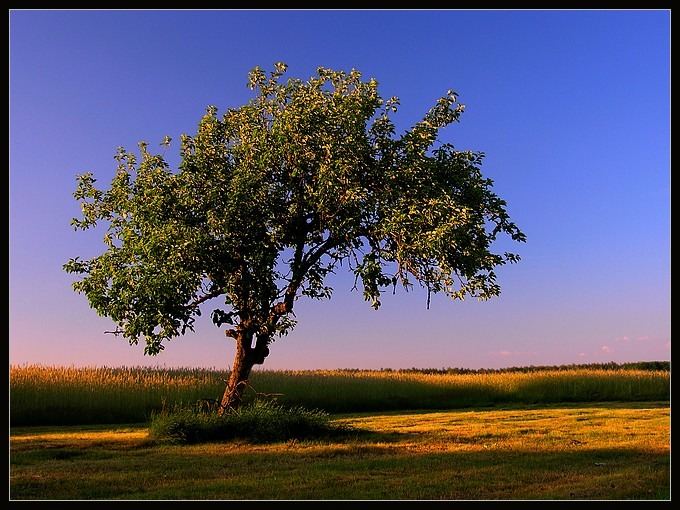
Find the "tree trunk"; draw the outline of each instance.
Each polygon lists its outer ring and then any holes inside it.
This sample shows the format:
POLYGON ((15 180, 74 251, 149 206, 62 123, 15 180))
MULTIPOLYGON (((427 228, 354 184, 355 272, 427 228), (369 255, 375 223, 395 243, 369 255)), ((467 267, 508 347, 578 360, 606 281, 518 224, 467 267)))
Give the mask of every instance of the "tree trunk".
POLYGON ((233 365, 227 386, 220 402, 219 414, 223 414, 240 406, 252 368, 256 364, 262 364, 269 353, 267 338, 258 337, 255 347, 252 347, 252 336, 243 331, 237 331, 229 330, 226 335, 235 337, 236 343, 236 351, 233 365))

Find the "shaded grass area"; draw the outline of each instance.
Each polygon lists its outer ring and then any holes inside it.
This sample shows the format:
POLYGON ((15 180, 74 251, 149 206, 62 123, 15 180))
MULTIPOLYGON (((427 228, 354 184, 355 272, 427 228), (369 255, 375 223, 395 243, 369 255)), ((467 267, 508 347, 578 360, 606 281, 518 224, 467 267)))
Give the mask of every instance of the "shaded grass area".
POLYGON ((332 421, 352 428, 353 433, 322 439, 255 444, 239 440, 187 445, 159 444, 150 439, 146 427, 41 427, 12 429, 10 441, 10 499, 135 500, 387 500, 594 500, 670 500, 670 411, 668 402, 569 405, 492 407, 472 410, 336 415, 332 421))
POLYGON ((190 452, 167 452, 151 466, 145 455, 125 455, 125 465, 116 465, 115 459, 82 457, 76 462, 89 473, 83 477, 79 469, 70 469, 75 465, 58 456, 52 465, 60 464, 59 472, 31 480, 26 478, 13 483, 11 492, 21 499, 48 499, 211 500, 275 500, 374 499, 385 500, 432 499, 456 500, 531 499, 668 499, 668 469, 662 466, 659 457, 642 451, 594 450, 583 452, 540 454, 530 451, 516 451, 510 459, 506 454, 479 452, 453 453, 398 453, 356 446, 347 449, 317 453, 290 451, 273 455, 263 452, 227 456, 219 454, 189 458, 190 452))

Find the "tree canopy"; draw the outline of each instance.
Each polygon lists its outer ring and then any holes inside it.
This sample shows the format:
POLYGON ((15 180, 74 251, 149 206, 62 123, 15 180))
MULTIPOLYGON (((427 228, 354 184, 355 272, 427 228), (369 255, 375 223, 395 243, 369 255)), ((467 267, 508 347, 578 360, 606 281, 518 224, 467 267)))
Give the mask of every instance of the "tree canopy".
POLYGON ((165 341, 193 329, 195 321, 208 301, 219 303, 211 312, 212 321, 238 342, 235 368, 246 365, 239 382, 269 354, 269 344, 294 326, 293 303, 302 296, 321 300, 332 295, 325 277, 342 266, 354 274, 366 300, 377 310, 384 290, 421 285, 431 294, 444 293, 454 299, 488 299, 500 293, 494 268, 520 260, 516 253, 493 253, 492 244, 501 233, 521 243, 526 237, 510 219, 504 201, 492 191, 493 181, 481 175, 482 152, 460 151, 438 139, 439 130, 459 120, 464 108, 450 89, 413 127, 398 137, 391 117, 399 106, 398 98, 382 99, 375 78, 364 82, 359 71, 342 72, 320 67, 310 80, 283 79, 288 66, 278 62, 269 74, 256 66, 248 75, 248 85, 255 95, 247 104, 218 115, 218 109, 210 105, 200 120, 196 134, 181 136, 179 169, 171 171, 164 154, 172 140, 164 139, 162 154, 152 154, 146 142, 139 143, 139 156, 118 147, 116 174, 107 190, 98 189, 92 172, 80 174, 74 196, 81 204, 83 218, 71 220, 74 228, 86 230, 103 222, 105 253, 88 260, 73 257, 63 268, 82 277, 72 284, 75 290, 86 295, 92 308, 118 325, 118 332, 132 344, 144 340, 146 355, 159 354, 165 341))

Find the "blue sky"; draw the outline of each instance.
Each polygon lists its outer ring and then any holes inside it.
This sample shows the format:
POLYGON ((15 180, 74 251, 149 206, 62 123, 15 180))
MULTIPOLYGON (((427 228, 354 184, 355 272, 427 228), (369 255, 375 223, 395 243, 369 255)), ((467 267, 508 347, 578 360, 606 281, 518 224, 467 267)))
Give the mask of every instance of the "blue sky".
POLYGON ((446 128, 439 137, 459 149, 485 152, 482 172, 494 181, 494 191, 507 202, 509 214, 527 236, 527 243, 511 246, 523 259, 497 271, 502 294, 489 301, 455 301, 436 295, 428 310, 424 291, 387 295, 377 312, 352 288, 353 278, 340 272, 331 282, 335 291, 330 301, 297 301, 297 328, 273 344, 263 369, 501 367, 670 360, 670 10, 119 10, 9 10, 9 162, 9 363, 67 366, 141 366, 230 368, 235 346, 207 317, 194 332, 170 342, 159 356, 143 356, 143 349, 106 333, 114 324, 89 308, 85 297, 74 292, 62 265, 71 257, 91 258, 104 250, 100 233, 75 231, 68 222, 80 212, 73 195, 77 174, 92 170, 100 187, 107 187, 117 167, 113 157, 118 145, 134 151, 141 140, 153 147, 167 135, 175 139, 168 160, 177 165, 180 133, 193 134, 208 104, 223 110, 248 102, 247 72, 257 65, 269 72, 277 61, 288 63, 287 77, 308 80, 319 66, 341 70, 359 69, 365 79, 376 78, 382 98, 400 97, 401 105, 394 118, 399 131, 409 129, 450 88, 467 107, 459 123, 446 128))

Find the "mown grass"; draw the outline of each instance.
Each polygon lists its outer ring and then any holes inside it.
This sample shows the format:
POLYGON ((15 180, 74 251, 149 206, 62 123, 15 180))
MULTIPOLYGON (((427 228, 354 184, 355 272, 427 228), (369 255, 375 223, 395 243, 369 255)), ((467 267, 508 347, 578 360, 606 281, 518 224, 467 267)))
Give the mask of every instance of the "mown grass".
POLYGON ((670 500, 670 411, 668 401, 572 404, 518 404, 443 411, 400 411, 333 416, 333 422, 351 427, 356 433, 335 438, 255 444, 241 440, 179 445, 153 442, 145 425, 34 427, 12 428, 10 439, 10 499, 18 500, 670 500))
MULTIPOLYGON (((246 395, 246 401, 268 397, 288 407, 301 407, 333 413, 423 409, 451 409, 502 404, 513 404, 626 401, 662 401, 670 399, 670 370, 615 367, 605 369, 594 367, 568 367, 560 370, 545 368, 527 371, 455 373, 430 371, 354 370, 274 371, 261 370, 253 372, 246 395)), ((221 397, 229 371, 202 369, 107 368, 83 368, 28 365, 10 367, 10 422, 11 426, 122 423, 140 423, 148 421, 153 414, 169 408, 213 403, 221 397)))

